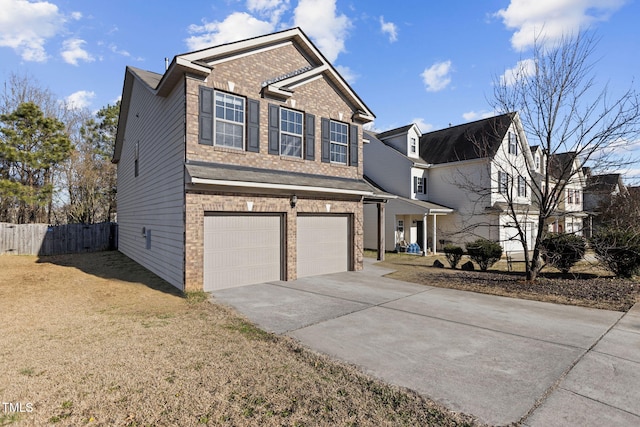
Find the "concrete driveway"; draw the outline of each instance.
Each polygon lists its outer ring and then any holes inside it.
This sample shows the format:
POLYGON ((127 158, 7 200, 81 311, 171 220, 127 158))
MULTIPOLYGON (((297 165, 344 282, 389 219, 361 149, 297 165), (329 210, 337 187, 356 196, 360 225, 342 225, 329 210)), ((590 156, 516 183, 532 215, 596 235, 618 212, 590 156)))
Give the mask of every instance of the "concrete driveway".
POLYGON ((213 295, 216 301, 232 306, 265 330, 294 337, 308 347, 360 367, 364 371, 389 383, 409 388, 456 411, 472 414, 485 424, 502 425, 518 422, 531 426, 602 425, 640 425, 640 305, 625 314, 616 312, 513 299, 407 283, 381 277, 390 271, 377 267, 368 259, 364 271, 305 278, 290 282, 274 282, 216 291, 213 295))

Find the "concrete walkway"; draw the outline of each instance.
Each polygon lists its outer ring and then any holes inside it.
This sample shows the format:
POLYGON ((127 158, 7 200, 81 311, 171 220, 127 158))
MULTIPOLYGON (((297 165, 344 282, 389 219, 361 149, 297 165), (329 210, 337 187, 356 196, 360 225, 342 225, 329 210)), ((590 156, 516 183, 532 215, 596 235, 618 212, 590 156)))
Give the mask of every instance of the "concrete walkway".
POLYGON ((507 298, 401 282, 381 277, 390 271, 377 267, 367 259, 365 270, 306 278, 291 282, 275 282, 216 291, 213 296, 216 301, 232 306, 265 330, 294 337, 308 347, 359 367, 364 371, 390 383, 409 388, 456 411, 473 415, 486 424, 503 425, 518 422, 528 426, 607 425, 640 426, 640 305, 636 305, 628 314, 623 313, 507 298))

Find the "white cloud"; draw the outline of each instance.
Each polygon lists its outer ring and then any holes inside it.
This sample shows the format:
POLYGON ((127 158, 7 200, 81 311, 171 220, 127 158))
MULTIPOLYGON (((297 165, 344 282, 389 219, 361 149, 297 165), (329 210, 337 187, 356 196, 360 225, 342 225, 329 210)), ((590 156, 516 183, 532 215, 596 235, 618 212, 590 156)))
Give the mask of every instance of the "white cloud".
POLYGON ((355 73, 348 67, 339 65, 335 66, 336 69, 345 80, 351 85, 353 85, 359 76, 355 73))
POLYGON ((251 12, 257 13, 263 16, 268 16, 273 25, 278 23, 282 14, 289 8, 289 0, 247 0, 247 9, 251 12))
POLYGON ((426 90, 430 92, 436 92, 445 89, 451 81, 450 74, 452 70, 452 64, 450 60, 447 61, 434 63, 431 67, 425 69, 421 75, 426 86, 426 90))
POLYGON ((70 15, 71 18, 75 20, 80 20, 82 17, 83 16, 81 12, 72 12, 70 15))
POLYGON ((79 60, 86 62, 92 62, 96 59, 82 47, 87 43, 83 40, 79 39, 68 39, 63 42, 63 49, 61 53, 64 60, 69 64, 77 66, 79 60))
POLYGON ((118 48, 115 44, 111 44, 109 47, 109 48, 113 53, 126 57, 131 57, 131 55, 127 50, 119 49, 118 48))
POLYGON ((24 0, 0 0, 0 46, 13 48, 25 61, 45 62, 48 57, 44 46, 47 40, 55 36, 62 28, 66 18, 60 13, 56 5, 48 2, 31 2, 24 0))
POLYGON ((344 15, 336 15, 336 0, 300 0, 294 11, 294 25, 300 27, 311 38, 322 53, 330 62, 334 62, 337 58, 339 54, 345 51, 345 40, 348 35, 348 31, 351 26, 351 22, 348 17, 344 15))
POLYGON ((66 105, 67 109, 82 109, 88 107, 91 103, 91 101, 96 97, 95 92, 82 90, 74 93, 65 98, 66 105))
POLYGON ((262 21, 247 13, 243 12, 235 12, 228 16, 221 22, 204 23, 203 25, 191 25, 188 29, 189 33, 194 35, 185 40, 189 49, 194 50, 204 49, 209 47, 267 34, 274 31, 275 25, 270 22, 262 21))
POLYGON ((508 29, 515 31, 511 39, 512 46, 518 50, 524 50, 532 46, 536 36, 541 37, 544 42, 552 44, 558 41, 564 36, 571 35, 598 22, 605 21, 628 0, 512 0, 506 9, 501 9, 494 15, 500 18, 508 29))
POLYGON ((385 22, 383 16, 381 16, 380 19, 381 31, 389 35, 389 41, 392 43, 396 41, 397 41, 397 28, 395 24, 391 22, 385 22))
POLYGON ((434 127, 432 124, 426 123, 424 119, 422 118, 414 118, 411 122, 416 124, 422 133, 430 132, 434 127))
POLYGON ((462 114, 463 119, 468 122, 487 118, 495 116, 496 114, 494 111, 490 111, 483 110, 479 111, 470 111, 462 114))
POLYGON ((500 78, 500 83, 508 86, 512 86, 519 80, 528 78, 535 75, 536 69, 535 61, 532 59, 524 59, 526 60, 519 61, 513 68, 505 70, 504 74, 500 78))

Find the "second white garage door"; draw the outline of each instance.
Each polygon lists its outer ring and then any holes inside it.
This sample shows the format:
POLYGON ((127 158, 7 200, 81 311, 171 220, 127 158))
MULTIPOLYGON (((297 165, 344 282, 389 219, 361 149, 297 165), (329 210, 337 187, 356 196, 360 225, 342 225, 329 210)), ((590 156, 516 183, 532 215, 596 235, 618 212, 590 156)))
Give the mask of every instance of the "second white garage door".
POLYGON ((350 260, 350 237, 349 216, 298 216, 297 221, 297 278, 345 271, 349 270, 350 260))
POLYGON ((208 291, 276 280, 281 280, 282 262, 282 220, 280 215, 263 216, 259 215, 216 215, 204 217, 204 290, 208 291))

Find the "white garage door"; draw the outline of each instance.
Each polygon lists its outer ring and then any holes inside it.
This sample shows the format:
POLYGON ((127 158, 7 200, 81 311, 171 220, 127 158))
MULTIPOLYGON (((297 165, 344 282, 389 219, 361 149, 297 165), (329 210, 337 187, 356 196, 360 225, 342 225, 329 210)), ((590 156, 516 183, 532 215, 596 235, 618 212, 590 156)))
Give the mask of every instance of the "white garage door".
POLYGON ((204 216, 204 290, 209 291, 281 279, 282 245, 281 216, 241 215, 226 215, 224 216, 204 216))
POLYGON ((297 277, 302 277, 340 272, 349 270, 350 260, 349 216, 298 216, 297 221, 297 277))

